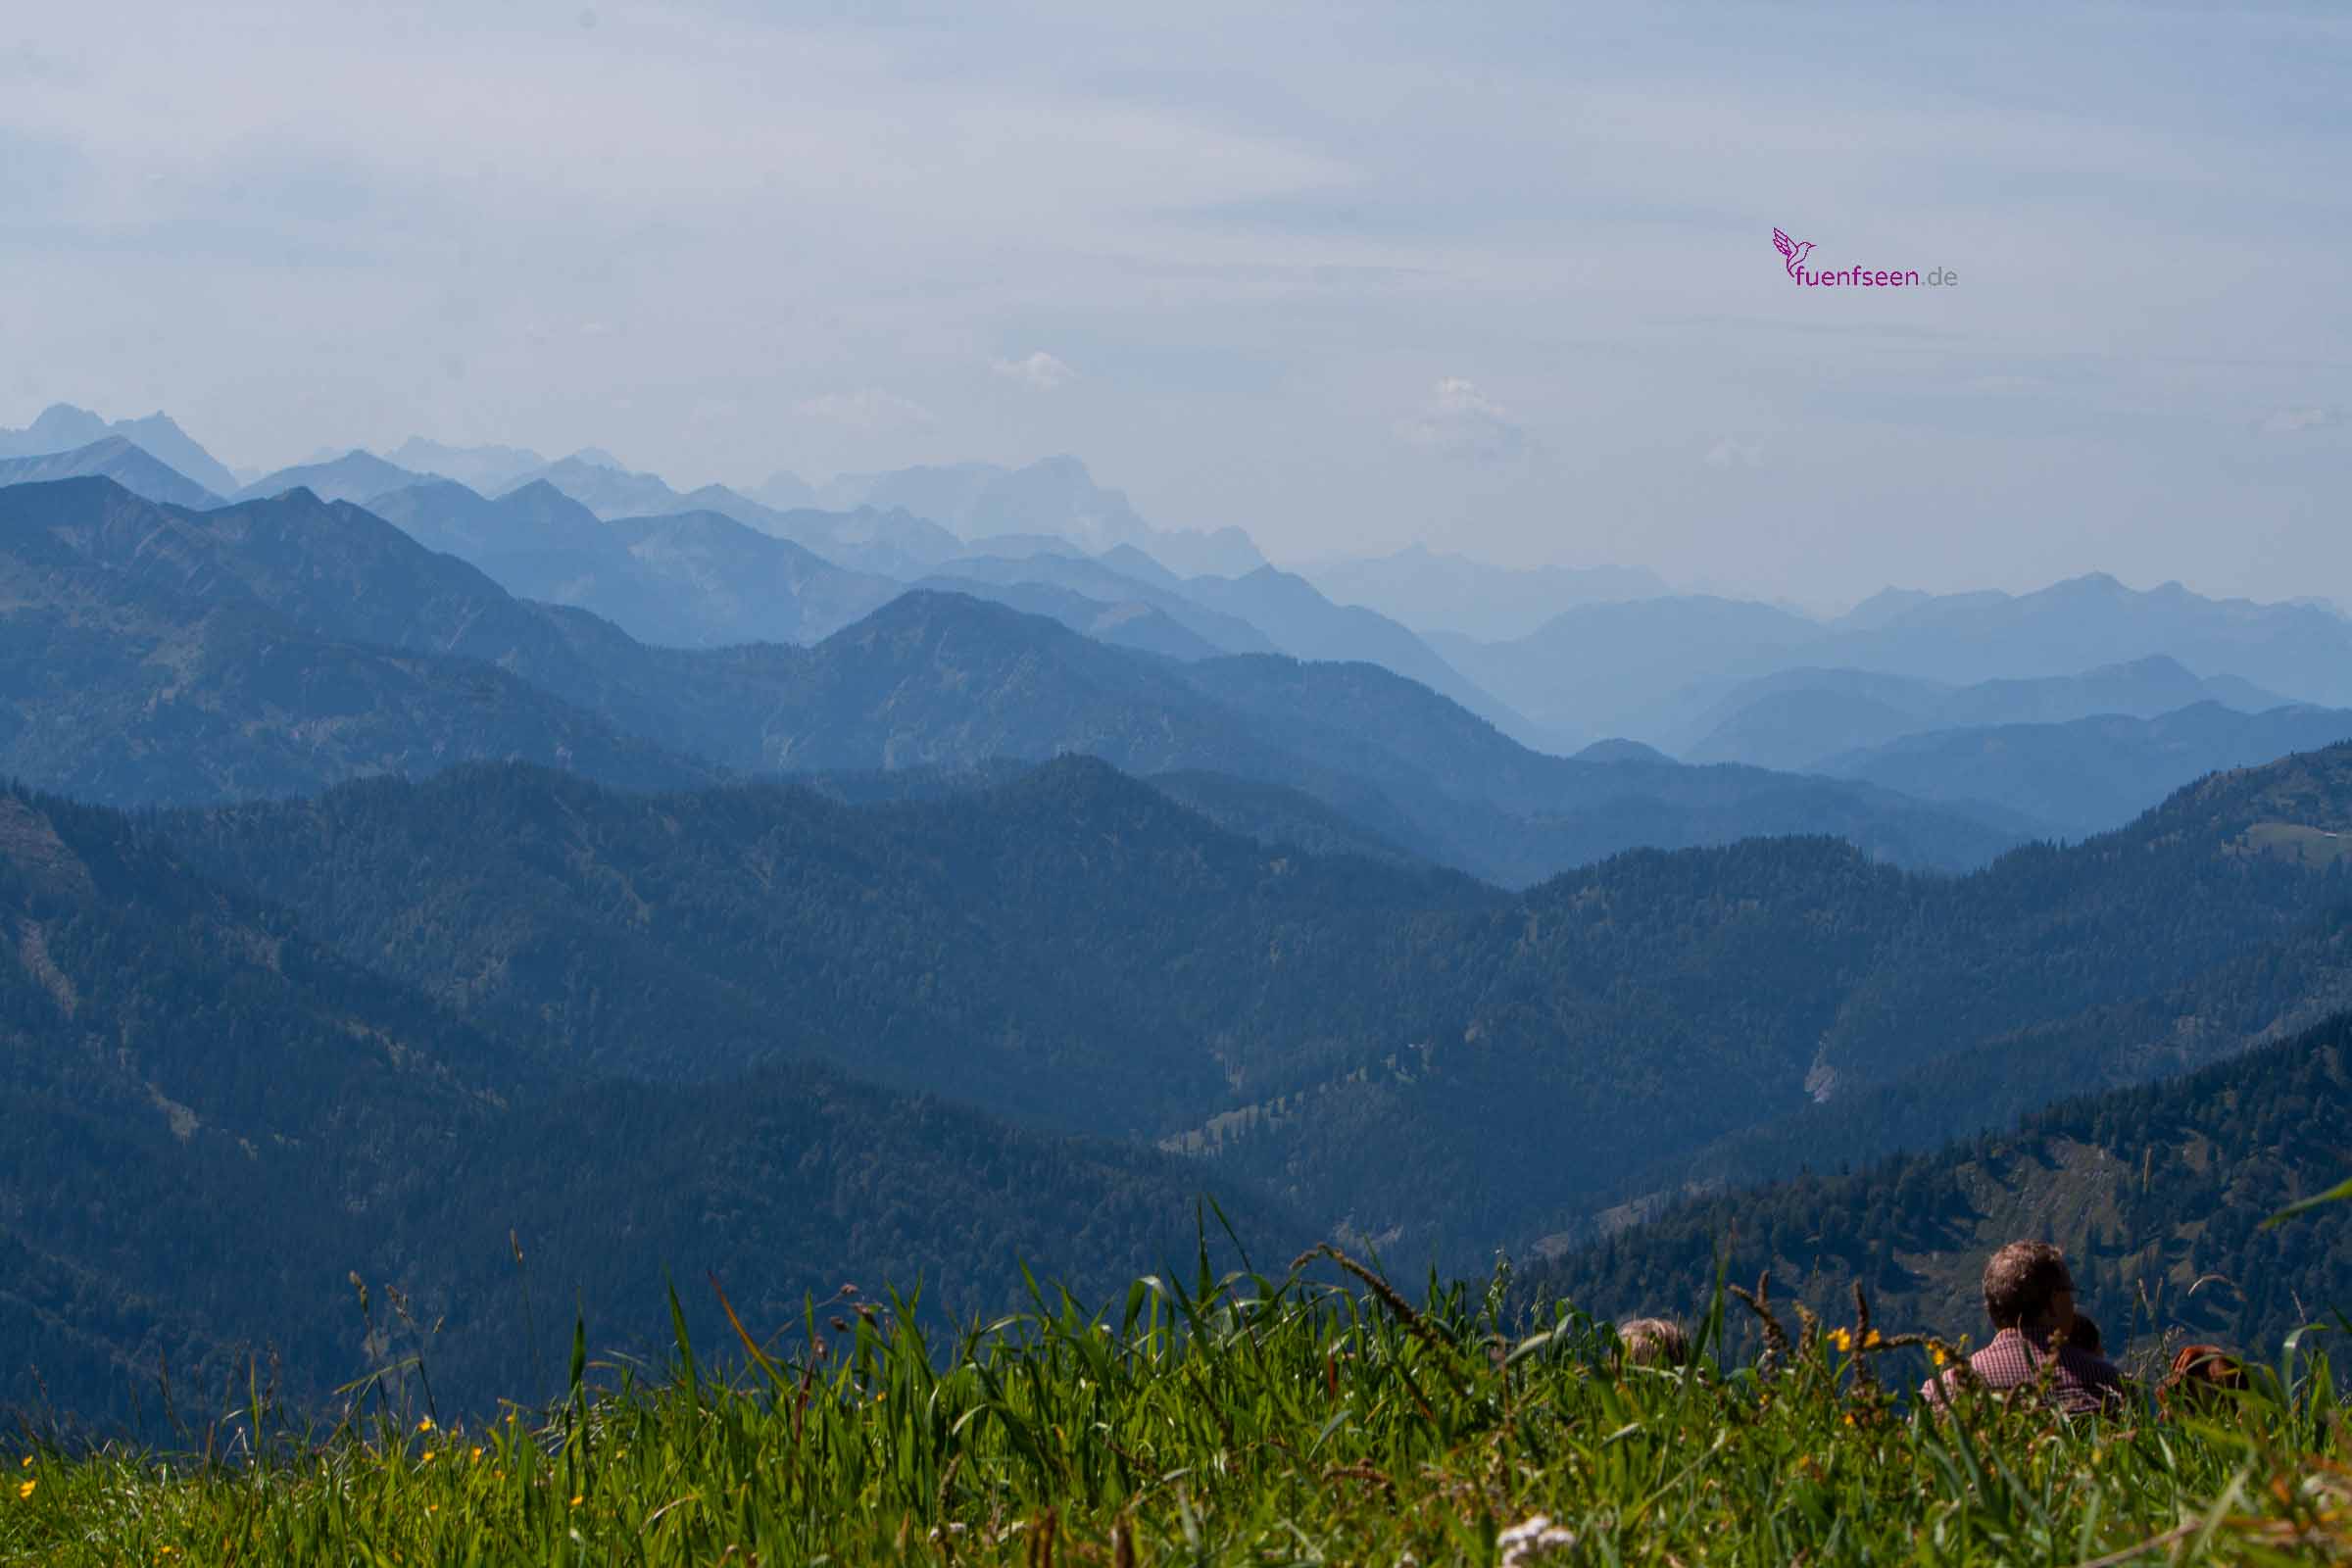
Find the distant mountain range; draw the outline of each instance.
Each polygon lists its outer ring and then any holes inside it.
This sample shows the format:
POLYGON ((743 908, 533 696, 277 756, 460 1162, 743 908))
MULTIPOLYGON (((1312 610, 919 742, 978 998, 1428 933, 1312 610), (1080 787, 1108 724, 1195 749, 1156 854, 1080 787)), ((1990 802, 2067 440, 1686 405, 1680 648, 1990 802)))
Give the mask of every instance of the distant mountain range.
POLYGON ((170 418, 160 412, 141 418, 108 421, 89 411, 61 403, 44 410, 28 427, 19 430, 0 429, 0 458, 43 456, 88 448, 114 436, 123 438, 202 489, 224 497, 240 488, 234 475, 170 418))
MULTIPOLYGON (((2332 721, 2311 712, 2258 726, 2185 716, 2158 730, 2113 723, 2049 734, 1921 736, 2119 714, 2147 720, 2212 701, 2248 712, 2287 705, 2280 693, 2351 688, 2352 626, 2323 609, 2206 601, 2174 585, 2140 595, 2094 576, 2031 595, 1885 593, 1834 622, 1819 623, 1770 606, 1686 596, 1583 604, 1511 643, 1414 631, 1369 607, 1335 604, 1300 577, 1262 566, 1239 576, 1179 575, 1135 543, 1158 538, 1117 492, 1099 489, 1072 459, 1011 471, 975 465, 863 477, 848 489, 919 501, 976 526, 1042 521, 1092 537, 1130 536, 1092 557, 1060 533, 999 533, 975 556, 946 528, 906 512, 778 512, 718 485, 684 493, 591 451, 546 466, 496 497, 420 478, 416 470, 360 451, 273 473, 239 492, 248 500, 298 489, 373 506, 430 544, 470 561, 518 597, 590 610, 644 642, 681 648, 820 640, 890 600, 898 583, 954 588, 1051 618, 1109 645, 1186 662, 1268 649, 1318 662, 1367 661, 1432 688, 1539 751, 1574 753, 1601 730, 1704 762, 1735 761, 1875 783, 1970 812, 1999 835, 2079 835, 2111 827, 2209 765, 2241 765, 2328 736, 2332 721), (2030 663, 2034 649, 2131 648, 2137 637, 2162 649, 2087 670, 1960 681, 1904 669, 2030 663), (2180 647, 2249 662, 2198 676, 2174 654, 2180 647), (2267 660, 2283 679, 2264 686, 2242 673, 2267 660)), ((0 462, 0 481, 100 475, 165 504, 203 509, 220 499, 120 434, 81 448, 0 462)), ((1353 565, 1360 583, 1396 586, 1425 564, 1444 593, 1525 597, 1523 578, 1419 550, 1353 565)), ((1478 829, 1479 848, 1415 839, 1412 850, 1511 881, 1562 862, 1557 845, 1498 856, 1499 837, 1478 829)), ((404 455, 511 474, 537 455, 517 448, 454 448, 412 438, 404 455)), ((97 416, 60 407, 13 439, 39 444, 86 429, 97 416)), ((1545 592, 1630 591, 1646 585, 1636 576, 1548 573, 1545 592)), ((1678 843, 1711 836, 1685 825, 1645 836, 1678 843)), ((161 415, 119 427, 177 431, 161 415)))
POLYGON ((509 492, 543 483, 577 501, 597 516, 608 519, 661 516, 696 512, 711 513, 809 549, 833 564, 854 571, 901 577, 916 575, 961 551, 956 536, 929 520, 899 511, 869 508, 847 512, 774 511, 718 484, 680 494, 655 474, 630 472, 578 455, 550 465, 515 482, 509 492))
POLYGON ((1373 610, 1333 604, 1303 578, 1263 565, 1240 577, 1197 576, 1184 581, 1178 590, 1196 603, 1262 628, 1280 652, 1301 660, 1372 662, 1439 693, 1527 745, 1538 740, 1525 719, 1470 682, 1409 629, 1373 610))
POLYGON ((1557 615, 1524 637, 1496 642, 1433 632, 1432 644, 1455 668, 1527 717, 1564 739, 1614 735, 1661 745, 1670 740, 1683 713, 1700 707, 1691 690, 1733 672, 1744 676, 1782 666, 1822 636, 1819 625, 1786 611, 1749 602, 1697 595, 1582 606, 1557 615))
POLYGON ((1071 540, 1096 555, 1122 544, 1139 549, 1177 576, 1239 576, 1267 564, 1247 535, 1233 526, 1207 531, 1158 529, 1142 519, 1123 492, 1098 486, 1079 459, 1059 455, 1014 469, 981 462, 840 476, 817 492, 826 507, 899 508, 947 525, 968 540, 1008 533, 1048 533, 1071 540))
POLYGON ((159 461, 124 436, 115 435, 72 451, 0 460, 0 487, 69 478, 91 477, 107 479, 143 498, 177 506, 202 507, 220 505, 220 498, 159 461))
POLYGON ((1938 729, 2063 722, 2104 713, 2147 718, 2208 701, 2251 713, 2286 705, 2289 700, 2230 675, 2203 679, 2170 658, 2161 655, 2071 675, 1984 681, 1966 687, 1875 671, 1798 667, 1744 682, 1697 716, 1690 727, 1697 738, 1680 751, 1690 761, 1738 761, 1795 770, 1810 770, 1831 757, 1938 729))
POLYGON ((2075 838, 2111 830, 2158 803, 2173 790, 2214 771, 2258 765, 2299 752, 2316 751, 2352 737, 2352 710, 2288 706, 2249 714, 2207 701, 2152 719, 2111 714, 2055 724, 2012 724, 1932 731, 1825 759, 1817 770, 1831 775, 1868 781, 1921 800, 1997 804, 2075 838))
MULTIPOLYGON (((844 536, 885 514, 773 513, 725 491, 747 533, 803 538, 822 561, 795 557, 788 565, 704 513, 697 545, 687 550, 656 518, 688 502, 652 475, 631 475, 570 461, 493 501, 455 484, 416 485, 376 496, 368 505, 428 545, 467 559, 518 596, 591 609, 646 642, 707 647, 751 640, 814 641, 882 604, 895 590, 879 572, 834 571, 828 563, 873 557, 844 536), (639 519, 602 513, 564 485, 613 504, 648 501, 664 511, 639 519), (558 514, 550 501, 567 502, 573 510, 558 514)), ((1363 660, 1429 686, 1526 742, 1543 739, 1532 725, 1462 677, 1407 628, 1367 609, 1335 606, 1303 579, 1262 566, 1245 576, 1180 578, 1130 545, 1098 561, 1056 540, 1032 539, 1026 556, 954 555, 912 579, 920 585, 956 589, 1052 618, 1115 645, 1188 660, 1227 653, 1278 651, 1310 660, 1363 660)), ((935 529, 925 555, 954 546, 953 538, 935 529)), ((869 539, 903 571, 907 564, 893 546, 869 539)), ((1000 535, 995 544, 1016 548, 1025 541, 1000 535)))
POLYGON ((328 782, 389 770, 432 771, 466 760, 532 760, 641 786, 679 785, 714 776, 710 766, 667 756, 496 664, 436 652, 428 633, 406 650, 386 647, 386 619, 369 622, 357 604, 401 588, 346 552, 333 568, 349 573, 312 597, 288 587, 331 559, 288 542, 286 525, 300 517, 314 537, 367 514, 300 498, 203 512, 160 508, 101 479, 0 489, 0 578, 8 607, 0 622, 0 772, 69 790, 85 800, 125 804, 266 797, 314 790, 328 782))
MULTIPOLYGON (((511 1266, 508 1224, 562 1251, 549 1284, 608 1306, 682 1252, 778 1314, 839 1268, 948 1271, 951 1309, 1002 1305, 1021 1249, 1093 1279, 1152 1266, 1200 1187, 1280 1241, 1335 1235, 1414 1266, 1539 1249, 1589 1291, 1635 1298, 1692 1262, 1705 1226, 1738 1222, 1757 1268, 1834 1259, 1908 1308, 1947 1311, 1991 1230, 2112 1212, 2175 1229, 2138 1255, 2081 1226, 2099 1290, 2212 1265, 2204 1237, 2299 1280, 2335 1266, 2235 1234, 2333 1147, 2278 1119, 2341 1098, 2343 1030, 2207 1081, 2231 1106, 2115 1095, 2272 1045, 2352 1006, 2352 623, 2315 605, 2254 605, 2083 577, 2030 595, 1886 593, 1831 621, 1604 569, 1517 573, 1421 550, 1296 574, 1266 565, 1245 534, 1158 530, 1073 459, 680 491, 605 454, 435 444, 328 454, 240 487, 164 416, 113 423, 62 405, 0 440, 0 963, 11 1146, 0 1151, 0 1342, 54 1348, 75 1388, 105 1388, 157 1353, 212 1370, 271 1332, 320 1368, 347 1352, 332 1299, 363 1265, 449 1313, 451 1376, 511 1384, 533 1346, 477 1305, 511 1266), (1885 1193, 1802 1175, 1944 1145, 2085 1094, 2109 1099, 1879 1174, 1885 1193), (909 1180, 964 1196, 964 1216, 899 1200, 909 1180), (1850 1224, 1798 1232, 1821 1200, 1850 1224)), ((2276 1291, 2197 1318, 2220 1333, 2274 1326, 2276 1291)))
MULTIPOLYGON (((239 500, 264 499, 302 487, 323 500, 365 504, 443 480, 460 484, 478 500, 505 498, 539 487, 555 490, 602 520, 631 519, 708 513, 798 545, 852 572, 911 577, 961 552, 956 536, 924 518, 886 509, 777 512, 719 484, 680 493, 656 474, 625 470, 601 453, 586 452, 550 463, 523 449, 495 447, 452 448, 411 437, 397 452, 412 467, 358 449, 336 458, 277 470, 234 491, 239 500)), ((388 504, 408 520, 420 520, 413 501, 388 504)), ((426 490, 462 506, 448 490, 426 490)))
POLYGON ((1184 591, 1183 582, 1167 572, 1139 569, 1140 558, 1118 561, 1039 553, 1017 558, 981 554, 962 556, 942 564, 931 580, 937 585, 982 597, 994 597, 993 590, 1034 584, 1051 586, 1104 605, 1137 604, 1156 610, 1219 653, 1272 653, 1278 651, 1272 639, 1248 619, 1213 609, 1184 591))
MULTIPOLYGON (((1222 652, 1217 636, 1351 639, 1384 661, 1420 658, 1401 625, 1275 571, 1203 581, 1133 554, 988 559, 956 582, 1049 609, 1051 619, 955 591, 905 592, 709 509, 606 518, 547 478, 497 496, 424 480, 376 501, 404 522, 302 487, 199 511, 75 476, 0 489, 0 772, 144 812, 0 794, 0 997, 16 1053, 0 1110, 23 1134, 0 1153, 0 1335, 64 1358, 74 1389, 106 1389, 160 1352, 216 1376, 241 1347, 275 1337, 317 1390, 349 1369, 348 1270, 412 1291, 459 1386, 511 1392, 541 1350, 494 1302, 514 1273, 509 1228, 529 1239, 538 1289, 593 1307, 600 1346, 659 1332, 659 1273, 715 1270, 768 1322, 847 1266, 904 1285, 931 1258, 950 1313, 1003 1302, 1015 1250, 1090 1279, 1152 1267, 1201 1188, 1233 1206, 1247 1237, 1337 1236, 1411 1267, 1576 1245, 1706 1184, 1765 1180, 1979 1134, 2037 1105, 2214 1063, 2352 1004, 2352 931, 2340 913, 2352 823, 2352 744, 2200 778, 2121 830, 2070 846, 2016 845, 2033 824, 1976 797, 2053 770, 2109 790, 2232 748, 2302 744, 2337 716, 2293 708, 2045 724, 1919 763, 1943 805, 1855 779, 1675 762, 1623 739, 1573 760, 1531 751, 1442 693, 1372 662, 1222 652), (652 646, 585 606, 724 631, 723 648, 652 646), (827 636, 797 642, 858 591, 890 596, 827 636), (2021 774, 1990 763, 2063 742, 2092 748, 2021 774), (522 599, 465 556, 575 599, 522 599)), ((1638 686, 1688 651, 1632 638, 1681 623, 1711 648, 1777 646, 1779 614, 1685 598, 1587 608, 1535 634, 1638 686)), ((1995 694, 1934 690, 1938 713, 2178 689, 2187 671, 2151 666, 1995 694)), ((1832 638, 1891 638, 1920 615, 1933 654, 1945 610, 1904 602, 1832 638)), ((2174 623, 2225 638, 2210 610, 2173 605, 2174 623)), ((1898 740, 1841 767, 1910 765, 1898 740)), ((1858 695, 1893 708, 1920 689, 1863 684, 1858 695)))
POLYGON ((390 463, 416 473, 444 477, 485 494, 502 492, 523 482, 548 466, 548 459, 531 449, 493 445, 455 447, 414 435, 384 456, 390 463))
POLYGON ((796 544, 708 511, 606 521, 542 478, 492 500, 452 481, 436 481, 377 496, 368 508, 431 549, 462 557, 515 596, 591 611, 642 642, 676 647, 714 647, 753 642, 804 642, 823 637, 876 609, 903 590, 889 578, 842 569, 796 544))
MULTIPOLYGON (((1669 594, 1654 574, 1629 567, 1506 569, 1417 545, 1385 557, 1324 562, 1304 575, 1324 588, 1312 626, 1257 625, 1274 646, 1302 657, 1360 658, 1385 643, 1387 666, 1448 691, 1542 749, 1569 753, 1610 734, 1690 757, 1795 767, 1932 727, 2068 720, 2113 710, 2147 717, 2208 699, 2248 710, 2288 699, 2352 708, 2352 623, 2319 605, 2208 600, 2173 583, 2140 593, 2096 573, 2023 595, 1887 590, 1828 622, 1754 602, 1669 594), (1933 689, 2064 678, 2155 660, 2203 672, 2203 692, 1957 713, 1933 689), (1730 708, 1754 709, 1755 681, 1809 670, 1847 670, 1845 687, 1815 679, 1774 689, 1788 721, 1763 709, 1729 729, 1730 708), (1336 612, 1359 608, 1387 621, 1335 640, 1336 612)), ((1204 533, 1156 528, 1071 456, 1012 467, 974 462, 840 476, 818 488, 780 468, 751 496, 719 484, 683 492, 592 447, 551 463, 526 447, 452 445, 413 436, 387 455, 333 452, 243 484, 165 415, 116 421, 59 403, 22 430, 0 430, 0 459, 62 459, 58 464, 8 470, 8 479, 102 474, 153 499, 200 507, 212 496, 259 500, 293 488, 359 503, 443 477, 494 498, 542 480, 607 520, 710 512, 797 545, 850 572, 917 582, 969 554, 1013 561, 1080 551, 1126 580, 1173 593, 1208 578, 1194 600, 1265 598, 1264 559, 1239 528, 1204 533), (169 472, 99 445, 123 438, 169 472)), ((958 571, 1004 589, 1031 582, 1074 591, 1094 606, 1030 593, 1031 606, 1059 605, 1070 625, 1127 626, 1137 603, 1184 617, 1120 586, 958 571)), ((1136 646, 1190 647, 1139 621, 1136 646)), ((1244 650, 1193 623, 1187 629, 1228 652, 1244 650)))
POLYGON ((2028 594, 1883 595, 1837 622, 1821 623, 1769 606, 1690 596, 1587 606, 1565 612, 1524 638, 1484 642, 1448 635, 1432 639, 1454 667, 1540 725, 1620 734, 1672 748, 1704 739, 1708 712, 1747 681, 1800 667, 1861 670, 1951 685, 2058 676, 2162 656, 2183 666, 2316 703, 2352 706, 2352 622, 2317 606, 2205 599, 2174 583, 2143 592, 2094 574, 2028 594))
POLYGON ((571 497, 600 517, 651 515, 689 510, 724 511, 734 507, 750 508, 753 504, 722 486, 712 485, 691 493, 679 493, 659 476, 649 472, 633 472, 576 455, 557 461, 512 481, 512 487, 541 481, 571 497))
MULTIPOLYGON (((105 801, 198 800, 306 788, 387 769, 416 767, 472 734, 474 747, 446 756, 570 757, 600 778, 674 778, 696 766, 753 771, 954 765, 1088 751, 1138 773, 1212 770, 1300 790, 1412 853, 1515 886, 1634 845, 1722 842, 1759 832, 1837 831, 1907 864, 1976 865, 2023 834, 2019 824, 1979 810, 1925 807, 1870 786, 1742 769, 1575 762, 1528 752, 1445 698, 1370 664, 1306 664, 1261 656, 1177 663, 1094 643, 1055 624, 955 595, 909 593, 810 649, 756 644, 697 654, 647 647, 592 613, 517 600, 474 567, 428 550, 357 506, 323 503, 305 491, 203 513, 156 506, 94 479, 5 492, 12 637, 28 652, 56 648, 0 731, 0 760, 19 776, 105 801), (168 747, 161 738, 196 716, 156 650, 223 636, 232 625, 244 636, 283 635, 268 703, 236 695, 244 666, 223 658, 204 693, 205 742, 168 747), (434 708, 419 691, 388 709, 349 672, 330 682, 308 670, 321 653, 378 682, 465 683, 476 668, 513 709, 514 738, 480 724, 457 696, 434 708), (142 642, 99 632, 135 624, 142 642)), ((632 550, 672 534, 629 533, 632 550)))
POLYGON ((1186 662, 1218 656, 1222 650, 1164 611, 1135 597, 1109 601, 1089 598, 1069 589, 1022 577, 1001 585, 954 575, 938 575, 919 580, 913 587, 966 595, 1052 619, 1083 635, 1110 645, 1186 662))
POLYGON ((1384 557, 1341 559, 1302 566, 1299 571, 1339 604, 1366 606, 1418 630, 1494 641, 1526 636, 1562 612, 1576 606, 1666 597, 1672 592, 1664 581, 1646 568, 1621 566, 1510 568, 1432 550, 1420 543, 1384 557))
POLYGON ((383 460, 357 448, 337 458, 278 469, 236 491, 232 499, 243 501, 270 498, 298 488, 307 490, 322 501, 365 503, 379 495, 420 483, 425 476, 383 460))

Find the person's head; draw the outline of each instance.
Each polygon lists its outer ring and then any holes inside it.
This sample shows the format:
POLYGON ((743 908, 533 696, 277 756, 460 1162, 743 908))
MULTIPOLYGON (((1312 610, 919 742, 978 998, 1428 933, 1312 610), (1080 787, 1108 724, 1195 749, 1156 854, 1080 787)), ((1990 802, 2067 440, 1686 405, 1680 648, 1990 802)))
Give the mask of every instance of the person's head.
POLYGON ((1987 1315, 1995 1329, 2072 1330, 2075 1321, 2074 1285, 2061 1250, 2049 1242, 2018 1241, 1997 1250, 1987 1261, 1983 1276, 1983 1295, 1987 1315))
POLYGON ((2067 1345, 2092 1355, 2104 1355, 2103 1339, 2097 1323, 2091 1318, 2078 1311, 2074 1314, 2072 1327, 2067 1330, 2067 1345))
POLYGON ((2218 1345, 2194 1344, 2182 1347, 2177 1353, 2169 1372, 2157 1388, 2159 1406, 2168 1414, 2179 1410, 2209 1412, 2225 1406, 2223 1391, 2239 1391, 2249 1387, 2244 1364, 2218 1345))
POLYGON ((1619 1327, 1618 1334, 1628 1364, 1642 1366, 1682 1366, 1689 1359, 1689 1343, 1684 1331, 1673 1321, 1652 1317, 1630 1320, 1619 1327))

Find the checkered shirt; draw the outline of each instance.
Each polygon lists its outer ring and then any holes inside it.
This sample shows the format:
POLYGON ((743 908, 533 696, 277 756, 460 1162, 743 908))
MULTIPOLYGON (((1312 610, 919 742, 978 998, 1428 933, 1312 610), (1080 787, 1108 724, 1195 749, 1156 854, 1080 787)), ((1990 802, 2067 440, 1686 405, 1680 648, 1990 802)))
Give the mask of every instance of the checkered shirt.
MULTIPOLYGON (((2118 1413, 2128 1399, 2120 1372, 2109 1360, 2071 1346, 2057 1350, 2049 1386, 2049 1397, 2056 1406, 2070 1414, 2118 1413)), ((2047 1332, 2001 1329, 1991 1343, 1970 1356, 1970 1367, 1986 1388, 1999 1393, 2034 1387, 2053 1358, 2047 1332)), ((1932 1405, 1942 1406, 1957 1383, 1957 1371, 1946 1371, 1923 1386, 1921 1394, 1932 1405)))

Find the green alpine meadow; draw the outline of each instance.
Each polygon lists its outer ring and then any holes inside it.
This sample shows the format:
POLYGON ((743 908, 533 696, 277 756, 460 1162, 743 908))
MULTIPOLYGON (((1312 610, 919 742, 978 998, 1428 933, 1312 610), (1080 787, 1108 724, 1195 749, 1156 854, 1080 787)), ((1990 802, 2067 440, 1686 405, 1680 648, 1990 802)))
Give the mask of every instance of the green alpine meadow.
POLYGON ((60 1563, 1584 1563, 1861 1561, 2008 1564, 2352 1561, 2352 1467, 2345 1452, 2345 1396, 2316 1334, 2295 1334, 2239 1393, 2160 1412, 2143 1388, 2112 1418, 2073 1421, 2026 1399, 1972 1391, 1931 1414, 1903 1396, 1964 1347, 1873 1325, 1862 1297, 1849 1323, 1775 1313, 1769 1290, 1718 1297, 1687 1365, 1644 1365, 1611 1327, 1562 1303, 1515 1307, 1507 1273, 1408 1298, 1358 1261, 1326 1248, 1281 1275, 1148 1276, 1103 1309, 1040 1287, 1026 1310, 951 1336, 929 1337, 907 1301, 844 1288, 765 1346, 743 1324, 720 1376, 680 1331, 664 1362, 603 1363, 577 1335, 564 1400, 466 1421, 433 1417, 420 1362, 371 1381, 333 1429, 292 1427, 263 1394, 207 1421, 183 1453, 32 1446, 16 1461, 0 1537, 8 1561, 60 1563), (1770 1348, 1753 1362, 1722 1354, 1728 1310, 1765 1331, 1770 1348))

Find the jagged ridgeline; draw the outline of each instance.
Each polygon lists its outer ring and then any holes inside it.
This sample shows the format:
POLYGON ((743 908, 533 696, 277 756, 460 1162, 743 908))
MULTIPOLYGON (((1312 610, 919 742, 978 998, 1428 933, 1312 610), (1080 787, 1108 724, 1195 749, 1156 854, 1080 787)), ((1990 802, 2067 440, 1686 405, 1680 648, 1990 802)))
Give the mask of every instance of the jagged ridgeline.
MULTIPOLYGON (((2221 1065, 2163 1084, 2082 1098, 2028 1117, 2020 1127, 1843 1173, 1811 1173, 1754 1190, 1678 1205, 1610 1239, 1525 1271, 1518 1284, 1529 1297, 1564 1298, 1602 1314, 1701 1311, 1722 1263, 1732 1281, 1751 1287, 1769 1271, 1773 1296, 1844 1318, 1856 1282, 1870 1294, 1878 1323, 1895 1329, 1987 1336, 1979 1285, 1984 1257, 2007 1240, 2052 1239, 2068 1251, 2082 1309, 2097 1318, 2113 1346, 2178 1337, 2234 1345, 2264 1357, 2306 1322, 2352 1329, 2352 1227, 2341 1207, 2266 1229, 2267 1218, 2352 1173, 2352 1012, 2221 1065)), ((1738 1309, 1733 1328, 1753 1329, 1738 1309)))

